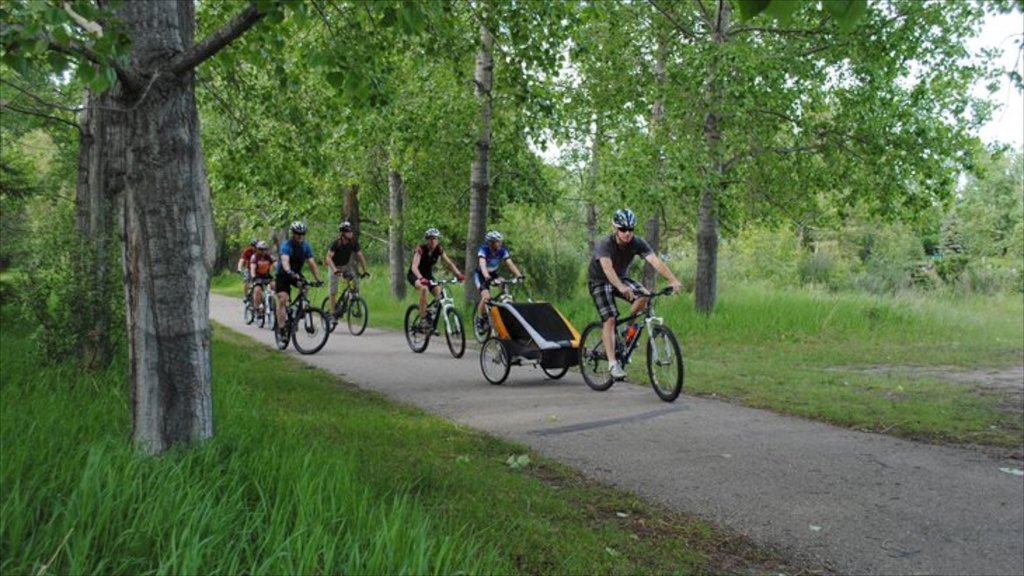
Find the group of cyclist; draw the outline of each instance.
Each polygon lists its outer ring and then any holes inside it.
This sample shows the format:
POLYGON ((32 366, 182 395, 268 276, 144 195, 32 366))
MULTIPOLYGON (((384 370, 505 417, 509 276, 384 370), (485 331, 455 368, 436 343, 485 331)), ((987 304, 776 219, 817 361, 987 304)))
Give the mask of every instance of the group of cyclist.
MULTIPOLYGON (((624 208, 616 211, 612 220, 614 233, 597 241, 588 268, 588 289, 602 322, 602 338, 608 358, 610 375, 616 379, 624 379, 625 373, 615 357, 614 330, 619 313, 614 300, 619 298, 631 303, 630 315, 646 306, 645 290, 640 283, 625 275, 634 258, 640 256, 670 283, 674 294, 682 289, 679 281, 644 239, 635 235, 636 217, 631 210, 624 208)), ((290 289, 300 283, 302 267, 308 262, 316 285, 322 285, 312 248, 304 238, 307 231, 305 223, 296 220, 290 227, 291 237, 280 248, 276 263, 265 242, 254 239, 239 259, 238 270, 243 274, 247 295, 252 284, 254 303, 261 307, 261 288, 270 284, 270 270, 275 269, 274 290, 277 296, 277 325, 281 330, 285 325, 286 309, 291 296, 290 289)), ((416 247, 407 275, 408 282, 419 292, 420 318, 426 318, 427 292, 439 297, 441 287, 434 281, 433 270, 439 260, 461 281, 465 278, 443 249, 439 229, 431 227, 424 232, 423 243, 416 247)), ((524 277, 513 261, 500 233, 493 230, 486 233, 484 242, 477 251, 477 267, 473 274, 474 282, 481 296, 479 307, 480 317, 484 316, 484 308, 491 297, 490 288, 499 277, 498 271, 503 262, 516 279, 524 277)), ((332 306, 336 304, 336 295, 340 278, 355 278, 355 263, 362 268, 361 278, 369 276, 367 265, 351 224, 346 221, 339 226, 339 235, 330 245, 326 260, 331 271, 330 294, 332 306)))

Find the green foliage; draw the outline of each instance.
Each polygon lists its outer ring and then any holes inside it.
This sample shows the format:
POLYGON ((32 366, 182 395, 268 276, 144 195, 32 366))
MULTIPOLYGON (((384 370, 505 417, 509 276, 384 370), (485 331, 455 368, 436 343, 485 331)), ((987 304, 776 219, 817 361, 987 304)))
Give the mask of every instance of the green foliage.
POLYGON ((556 302, 562 295, 573 293, 586 269, 585 240, 581 235, 573 215, 552 209, 552 205, 542 206, 519 204, 510 206, 504 211, 502 221, 496 225, 506 236, 513 260, 528 278, 527 285, 534 297, 543 297, 556 302), (552 234, 552 230, 561 230, 569 233, 552 234), (575 229, 576 233, 568 232, 575 229))

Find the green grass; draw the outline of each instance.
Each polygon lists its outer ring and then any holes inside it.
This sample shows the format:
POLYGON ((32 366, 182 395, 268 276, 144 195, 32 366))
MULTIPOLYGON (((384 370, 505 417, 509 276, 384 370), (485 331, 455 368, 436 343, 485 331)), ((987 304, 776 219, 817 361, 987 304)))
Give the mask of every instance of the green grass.
POLYGON ((653 509, 633 496, 583 479, 579 475, 534 455, 528 467, 514 470, 504 463, 510 455, 527 452, 521 446, 497 440, 353 388, 331 376, 218 327, 213 348, 216 438, 194 449, 174 451, 158 458, 141 457, 129 447, 129 403, 121 363, 103 374, 83 375, 70 366, 41 367, 23 328, 6 316, 0 342, 3 377, 0 382, 2 457, 0 469, 0 572, 5 574, 310 573, 565 573, 582 574, 767 572, 789 567, 740 539, 693 520, 653 509))

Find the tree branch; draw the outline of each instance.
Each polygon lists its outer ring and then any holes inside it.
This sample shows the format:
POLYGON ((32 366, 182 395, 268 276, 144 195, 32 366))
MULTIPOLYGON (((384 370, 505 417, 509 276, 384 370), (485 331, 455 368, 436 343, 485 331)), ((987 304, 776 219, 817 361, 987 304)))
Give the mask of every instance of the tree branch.
POLYGON ((0 83, 11 87, 46 107, 65 111, 75 113, 81 112, 85 107, 70 107, 59 104, 52 103, 45 100, 41 97, 22 87, 10 81, 0 78, 0 83))
POLYGON ((690 40, 695 40, 697 35, 689 28, 675 19, 668 11, 660 6, 656 0, 648 0, 649 3, 660 13, 681 33, 690 40))
POLYGON ((80 126, 76 123, 66 119, 25 108, 24 108, 7 103, 2 107, 13 111, 47 119, 68 125, 73 127, 80 132, 81 130, 80 126))
POLYGON ((221 28, 213 33, 203 40, 175 58, 168 67, 169 72, 176 74, 191 70, 214 55, 230 43, 242 35, 266 15, 254 3, 249 6, 221 28))
POLYGON ((770 33, 782 35, 809 36, 813 36, 822 32, 827 24, 831 19, 831 15, 825 15, 819 23, 817 27, 806 29, 794 29, 750 26, 740 26, 733 28, 729 33, 733 35, 748 32, 757 32, 770 33))

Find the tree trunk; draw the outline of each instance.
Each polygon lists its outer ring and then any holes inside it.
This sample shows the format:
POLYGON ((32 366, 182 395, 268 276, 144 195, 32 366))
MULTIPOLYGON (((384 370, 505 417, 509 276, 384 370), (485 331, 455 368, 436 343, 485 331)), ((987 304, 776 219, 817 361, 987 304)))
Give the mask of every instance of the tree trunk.
POLYGON ((361 231, 358 192, 358 184, 351 184, 345 188, 344 201, 343 220, 347 220, 352 224, 354 233, 354 238, 359 239, 361 231))
POLYGON ((722 134, 720 125, 722 101, 718 60, 722 51, 720 47, 728 41, 727 33, 730 23, 730 5, 728 0, 719 0, 716 17, 713 23, 713 40, 717 53, 712 56, 705 88, 705 112, 704 134, 710 162, 700 205, 697 239, 697 265, 695 283, 695 306, 697 311, 708 315, 714 310, 717 296, 717 251, 718 247, 717 194, 724 181, 724 165, 721 147, 722 134))
POLYGON ((75 201, 76 213, 76 227, 81 257, 75 260, 75 282, 78 288, 73 327, 81 344, 79 353, 82 366, 87 369, 100 369, 108 366, 113 357, 112 324, 113 294, 118 288, 114 267, 114 199, 119 195, 123 176, 124 148, 116 145, 124 142, 117 133, 122 115, 108 110, 114 105, 109 93, 97 95, 89 92, 85 108, 80 119, 80 138, 78 176, 75 201))
POLYGON ((133 438, 142 449, 151 454, 160 453, 175 445, 196 443, 213 436, 208 298, 209 272, 213 250, 212 216, 201 148, 192 70, 176 74, 155 71, 193 44, 194 6, 190 0, 171 2, 126 2, 114 8, 132 41, 131 66, 146 78, 144 90, 121 95, 126 124, 125 137, 126 151, 124 268, 130 360, 130 376, 133 392, 133 438))
MULTIPOLYGON (((469 275, 476 267, 477 263, 476 252, 484 237, 488 213, 489 178, 488 173, 492 115, 491 98, 493 63, 492 51, 494 38, 483 23, 480 27, 481 46, 477 57, 475 73, 476 95, 481 107, 479 131, 475 146, 476 153, 471 169, 471 188, 469 217, 464 270, 469 275)), ((478 294, 473 283, 467 282, 465 292, 466 301, 471 304, 477 300, 478 294)))
MULTIPOLYGON (((658 96, 652 106, 650 135, 655 144, 655 155, 652 172, 654 180, 652 184, 652 190, 658 190, 662 185, 661 181, 663 172, 662 148, 659 141, 660 137, 660 130, 664 117, 664 101, 661 95, 665 84, 668 53, 668 36, 664 33, 658 34, 655 64, 654 70, 658 96)), ((654 205, 654 212, 646 223, 645 238, 655 252, 660 254, 661 246, 660 221, 662 212, 661 205, 662 194, 654 194, 657 199, 654 205)), ((657 276, 656 270, 648 263, 644 263, 643 283, 650 290, 654 290, 657 276)))
POLYGON ((597 215, 596 206, 594 201, 596 196, 599 170, 599 157, 598 153, 601 139, 601 130, 599 124, 595 127, 591 150, 590 164, 588 172, 588 178, 589 198, 586 204, 586 219, 588 251, 588 256, 593 254, 598 232, 597 231, 597 215))
POLYGON ((397 170, 390 170, 388 176, 390 218, 389 235, 389 260, 391 293, 398 300, 404 299, 406 295, 406 269, 404 249, 404 186, 401 175, 397 170))

